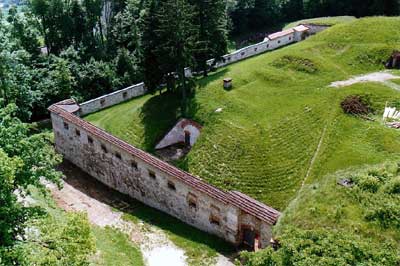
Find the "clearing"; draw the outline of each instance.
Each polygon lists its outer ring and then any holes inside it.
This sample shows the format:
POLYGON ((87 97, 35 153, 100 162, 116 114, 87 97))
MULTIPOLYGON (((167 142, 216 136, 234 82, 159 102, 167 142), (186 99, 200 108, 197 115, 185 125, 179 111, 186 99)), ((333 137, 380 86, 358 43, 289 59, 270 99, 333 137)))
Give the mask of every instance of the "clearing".
MULTIPOLYGON (((279 210, 284 210, 296 196, 306 176, 306 185, 320 179, 326 175, 349 167, 379 163, 390 157, 398 157, 400 150, 400 132, 389 129, 377 122, 367 121, 343 114, 339 104, 346 96, 354 94, 368 94, 374 104, 375 110, 383 110, 386 102, 400 101, 400 94, 383 84, 374 82, 352 84, 339 90, 332 90, 329 86, 332 82, 383 70, 383 63, 391 54, 393 50, 400 48, 400 18, 375 17, 349 21, 335 26, 305 41, 225 67, 199 80, 195 96, 191 99, 189 117, 205 126, 197 142, 186 158, 177 162, 177 166, 192 173, 221 188, 241 191, 279 210), (233 77, 233 90, 225 91, 222 87, 223 77, 233 77), (320 144, 320 138, 325 127, 326 131, 320 144), (221 107, 222 112, 214 112, 221 107)), ((179 99, 175 94, 165 93, 159 95, 146 95, 90 115, 85 119, 124 140, 149 152, 154 152, 154 146, 174 124, 179 117, 179 99)))

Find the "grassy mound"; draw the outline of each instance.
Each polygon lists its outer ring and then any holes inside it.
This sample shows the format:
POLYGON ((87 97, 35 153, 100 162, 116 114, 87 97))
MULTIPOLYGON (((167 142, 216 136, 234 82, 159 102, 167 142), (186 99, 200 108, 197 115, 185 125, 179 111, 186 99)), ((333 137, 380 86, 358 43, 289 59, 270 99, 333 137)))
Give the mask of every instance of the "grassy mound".
MULTIPOLYGON (((224 189, 235 189, 248 194, 282 211, 296 195, 302 184, 312 182, 338 170, 359 165, 380 163, 392 156, 398 156, 400 149, 399 132, 385 128, 381 123, 361 120, 343 113, 340 103, 346 96, 368 94, 375 110, 382 111, 386 102, 400 100, 400 93, 382 84, 366 83, 339 89, 328 88, 330 82, 347 79, 352 76, 381 70, 384 66, 376 60, 360 63, 360 54, 380 54, 382 50, 388 51, 400 48, 400 35, 394 33, 396 28, 400 28, 400 18, 366 18, 335 26, 305 41, 228 66, 198 81, 198 89, 190 104, 190 117, 204 125, 200 138, 186 159, 179 162, 178 166, 224 189), (233 77, 234 90, 225 91, 222 87, 223 77, 233 77), (304 67, 318 70, 311 74, 306 71, 298 71, 304 67), (275 66, 277 62, 282 63, 280 68, 275 66), (214 112, 221 107, 223 112, 214 112)), ((179 114, 179 99, 173 94, 148 95, 110 108, 84 118, 115 135, 145 150, 152 152, 155 145, 174 124, 179 114)))
POLYGON ((333 26, 339 24, 350 22, 356 19, 355 17, 351 16, 337 16, 335 17, 324 17, 308 19, 301 20, 290 23, 286 25, 284 29, 289 29, 301 24, 307 24, 305 23, 320 25, 326 25, 333 26))

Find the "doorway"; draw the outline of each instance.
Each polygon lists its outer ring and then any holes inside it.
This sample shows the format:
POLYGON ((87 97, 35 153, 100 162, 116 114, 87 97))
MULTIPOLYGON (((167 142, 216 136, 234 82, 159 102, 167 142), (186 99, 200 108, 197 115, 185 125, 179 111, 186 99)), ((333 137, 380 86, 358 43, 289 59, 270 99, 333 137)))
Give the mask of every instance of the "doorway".
POLYGON ((241 244, 243 248, 249 251, 253 251, 259 248, 259 233, 252 228, 253 227, 243 226, 242 229, 242 242, 241 244))
POLYGON ((184 132, 185 134, 185 145, 187 146, 191 146, 191 140, 190 142, 191 138, 191 134, 190 131, 185 130, 184 132))

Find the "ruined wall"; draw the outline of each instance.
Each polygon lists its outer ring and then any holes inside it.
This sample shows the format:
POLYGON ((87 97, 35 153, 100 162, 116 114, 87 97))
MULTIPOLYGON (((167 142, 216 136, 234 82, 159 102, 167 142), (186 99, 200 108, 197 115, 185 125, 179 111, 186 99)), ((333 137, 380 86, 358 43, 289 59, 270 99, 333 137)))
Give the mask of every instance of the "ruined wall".
POLYGON ((193 121, 186 119, 182 119, 178 121, 178 122, 155 147, 157 149, 162 149, 177 143, 184 143, 185 141, 185 131, 191 132, 190 133, 190 146, 193 146, 197 140, 200 135, 201 126, 196 123, 193 121))
POLYGON ((106 108, 117 104, 130 99, 143 95, 147 92, 146 91, 144 83, 139 83, 131 86, 102 96, 88 101, 80 104, 80 111, 79 115, 82 116, 99 111, 106 108))
POLYGON ((124 142, 83 120, 60 107, 79 113, 74 104, 67 108, 68 104, 64 103, 50 107, 52 123, 55 136, 55 149, 67 159, 92 176, 108 186, 132 197, 150 206, 167 213, 199 229, 218 236, 235 245, 239 245, 242 239, 241 233, 242 223, 248 224, 261 233, 262 238, 261 247, 265 247, 269 244, 271 233, 271 226, 276 222, 280 213, 260 203, 263 207, 259 208, 253 203, 245 203, 243 208, 237 204, 232 203, 237 200, 229 194, 210 185, 200 179, 182 171, 124 142), (274 218, 272 220, 264 219, 257 217, 261 212, 274 218))
POLYGON ((310 24, 306 23, 305 24, 301 24, 309 28, 309 32, 312 36, 312 34, 316 34, 327 29, 331 27, 330 25, 321 25, 309 23, 310 24))

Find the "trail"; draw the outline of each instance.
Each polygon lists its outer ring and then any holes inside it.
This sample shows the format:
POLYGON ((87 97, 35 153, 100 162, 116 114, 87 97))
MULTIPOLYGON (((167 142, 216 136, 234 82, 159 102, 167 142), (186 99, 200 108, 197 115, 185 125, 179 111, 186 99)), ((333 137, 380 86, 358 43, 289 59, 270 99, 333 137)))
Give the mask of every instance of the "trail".
POLYGON ((381 71, 383 72, 376 72, 364 75, 356 76, 344 81, 340 81, 332 82, 330 85, 330 87, 338 88, 343 87, 350 86, 358 83, 375 82, 381 83, 395 90, 396 90, 400 91, 400 85, 389 81, 395 79, 400 79, 400 77, 392 74, 391 73, 386 71, 381 71))
POLYGON ((306 174, 302 182, 301 188, 298 190, 298 194, 301 191, 310 175, 314 164, 316 159, 318 156, 322 145, 324 140, 325 134, 327 129, 327 125, 326 124, 321 134, 319 142, 317 147, 311 160, 306 174))

